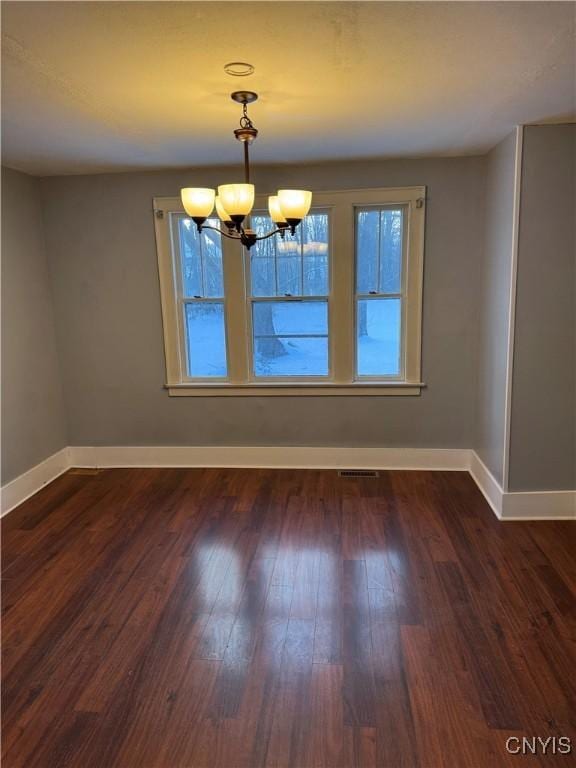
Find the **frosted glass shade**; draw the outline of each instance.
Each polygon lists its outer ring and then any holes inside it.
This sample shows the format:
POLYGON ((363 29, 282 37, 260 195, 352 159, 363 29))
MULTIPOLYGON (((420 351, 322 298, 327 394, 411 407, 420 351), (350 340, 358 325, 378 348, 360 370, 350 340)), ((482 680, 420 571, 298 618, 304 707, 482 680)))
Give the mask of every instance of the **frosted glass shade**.
POLYGON ((307 214, 310 209, 312 200, 312 194, 310 191, 298 190, 288 190, 284 189, 278 191, 278 199, 281 210, 284 216, 287 221, 294 220, 302 220, 307 214))
POLYGON ((268 207, 270 216, 273 222, 276 223, 285 224, 286 220, 280 206, 279 200, 277 196, 269 196, 268 199, 268 207))
POLYGON ((219 218, 222 222, 231 222, 230 214, 228 213, 223 205, 221 200, 219 196, 216 196, 215 201, 215 205, 217 214, 219 218))
POLYGON ((188 215, 193 218, 207 218, 211 214, 214 207, 215 190, 206 188, 183 188, 181 191, 181 197, 184 208, 188 215))
POLYGON ((242 183, 240 184, 232 184, 222 185, 218 187, 218 195, 222 205, 231 218, 250 215, 254 202, 254 185, 242 183))

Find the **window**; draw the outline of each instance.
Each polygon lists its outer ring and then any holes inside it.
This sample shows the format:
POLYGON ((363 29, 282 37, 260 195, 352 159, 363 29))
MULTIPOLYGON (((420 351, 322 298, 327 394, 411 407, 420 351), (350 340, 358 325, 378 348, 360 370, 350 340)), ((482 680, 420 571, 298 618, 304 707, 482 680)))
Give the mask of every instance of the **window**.
POLYGON ((403 288, 403 231, 404 211, 402 207, 379 207, 375 208, 358 208, 356 212, 356 371, 357 377, 399 377, 402 371, 402 320, 403 288))
MULTIPOLYGON (((295 234, 258 241, 251 251, 209 229, 200 233, 182 210, 179 198, 158 198, 154 201, 167 371, 167 387, 173 395, 265 394, 418 394, 420 390, 420 349, 425 187, 314 193, 313 208, 295 234)), ((251 226, 258 231, 268 231, 274 227, 263 207, 266 200, 257 200, 251 226)))
MULTIPOLYGON (((186 356, 186 371, 189 378, 227 378, 227 365, 225 329, 223 269, 220 236, 212 230, 204 230, 199 234, 193 221, 180 213, 172 217, 180 257, 178 265, 180 277, 178 294, 184 329, 184 345, 186 356)), ((210 224, 217 225, 217 220, 208 220, 210 224)))
MULTIPOLYGON (((327 377, 329 373, 329 334, 328 313, 329 291, 329 262, 328 249, 329 213, 314 211, 303 221, 294 238, 288 236, 284 239, 270 238, 259 242, 250 250, 250 274, 248 298, 250 309, 248 313, 251 324, 252 351, 251 360, 253 377, 258 378, 327 377)), ((268 216, 256 214, 253 223, 257 231, 270 231, 274 227, 268 216)))

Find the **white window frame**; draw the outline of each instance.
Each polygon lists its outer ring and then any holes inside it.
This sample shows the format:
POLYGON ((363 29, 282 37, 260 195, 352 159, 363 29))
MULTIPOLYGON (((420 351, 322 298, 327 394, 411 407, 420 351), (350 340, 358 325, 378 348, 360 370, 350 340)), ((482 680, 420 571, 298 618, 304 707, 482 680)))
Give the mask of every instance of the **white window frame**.
MULTIPOLYGON (((185 330, 182 325, 179 252, 172 244, 174 214, 185 214, 179 197, 153 198, 166 360, 166 387, 172 396, 351 395, 419 395, 424 384, 421 379, 421 335, 426 186, 313 192, 313 210, 329 211, 329 377, 252 377, 252 347, 250 307, 253 300, 246 289, 249 279, 249 253, 236 241, 222 237, 228 377, 224 379, 206 379, 190 378, 187 373, 185 330), (402 363, 400 376, 376 378, 356 375, 356 209, 399 206, 404 208, 403 271, 402 363)), ((254 210, 266 210, 267 194, 256 197, 254 210)))

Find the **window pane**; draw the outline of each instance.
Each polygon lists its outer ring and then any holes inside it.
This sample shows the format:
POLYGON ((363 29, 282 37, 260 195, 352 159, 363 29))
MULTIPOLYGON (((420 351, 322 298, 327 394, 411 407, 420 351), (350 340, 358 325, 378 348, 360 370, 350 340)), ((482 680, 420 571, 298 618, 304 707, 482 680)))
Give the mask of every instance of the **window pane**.
MULTIPOLYGON (((220 233, 210 230, 204 230, 199 235, 195 224, 190 218, 180 218, 179 223, 183 293, 185 297, 220 297, 224 296, 221 238, 220 233)), ((218 220, 209 219, 207 223, 213 226, 218 225, 218 220)))
POLYGON ((364 295, 371 292, 384 293, 397 293, 401 292, 402 266, 402 209, 372 209, 357 211, 357 252, 356 256, 357 268, 357 292, 364 295))
POLYGON ((268 241, 263 241, 253 246, 250 253, 251 263, 251 272, 252 296, 276 296, 276 268, 274 252, 273 246, 269 254, 270 247, 266 245, 268 241))
POLYGON ((254 371, 256 376, 328 376, 328 307, 326 301, 279 302, 254 302, 253 309, 254 348, 254 371))
MULTIPOLYGON (((295 238, 287 232, 283 239, 278 236, 257 242, 250 252, 251 278, 251 295, 257 297, 294 296, 311 295, 320 296, 328 295, 328 253, 329 249, 328 234, 328 213, 314 213, 308 215, 297 229, 295 238)), ((254 215, 251 222, 258 233, 265 233, 275 226, 267 215, 254 215)))
POLYGON ((223 302, 192 302, 185 305, 188 358, 188 371, 190 377, 225 377, 227 373, 224 309, 223 302))
POLYGON ((305 251, 304 264, 304 287, 303 294, 309 296, 320 296, 328 294, 328 255, 317 255, 311 250, 307 256, 305 251))
MULTIPOLYGON (((276 296, 276 265, 275 260, 276 252, 275 237, 265 240, 257 241, 250 251, 251 292, 253 296, 276 296)), ((252 219, 252 226, 260 234, 269 231, 273 225, 269 216, 255 215, 252 219)))
POLYGON ((378 260, 379 226, 379 210, 373 210, 365 211, 361 210, 357 212, 357 247, 356 251, 357 287, 357 293, 365 294, 378 289, 378 276, 377 272, 378 260))
POLYGON ((278 256, 277 261, 278 285, 277 295, 284 296, 298 296, 302 294, 301 287, 301 258, 299 253, 295 256, 278 256))
POLYGON ((388 210, 380 211, 380 240, 381 244, 380 263, 380 283, 379 290, 383 293, 399 293, 401 289, 402 267, 402 210, 388 210))
POLYGON ((400 372, 401 332, 401 299, 396 298, 388 299, 362 299, 357 301, 357 374, 361 376, 398 376, 400 372))
POLYGON ((328 281, 328 253, 329 249, 328 228, 328 213, 313 213, 306 217, 299 228, 302 245, 303 262, 302 267, 303 284, 302 291, 304 295, 328 295, 329 290, 328 281))

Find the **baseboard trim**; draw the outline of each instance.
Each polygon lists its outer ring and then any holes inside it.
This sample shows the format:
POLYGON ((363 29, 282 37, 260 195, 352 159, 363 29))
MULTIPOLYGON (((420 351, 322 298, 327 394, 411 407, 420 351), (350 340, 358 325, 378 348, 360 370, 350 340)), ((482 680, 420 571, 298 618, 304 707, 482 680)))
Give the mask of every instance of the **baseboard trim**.
POLYGON ((476 484, 497 517, 502 520, 503 502, 503 498, 504 494, 501 486, 480 458, 475 451, 470 451, 470 456, 469 471, 476 484))
POLYGON ((498 518, 504 521, 514 521, 563 520, 567 521, 576 520, 576 490, 558 491, 535 491, 505 492, 475 451, 470 451, 470 473, 484 496, 498 518))
POLYGON ((533 492, 509 492, 505 494, 503 515, 501 519, 511 521, 534 521, 541 520, 576 521, 576 491, 537 491, 533 492))
POLYGON ((467 470, 469 465, 469 451, 465 449, 442 449, 355 447, 295 447, 261 446, 239 447, 201 446, 149 447, 138 446, 134 447, 71 447, 71 461, 74 466, 85 467, 227 467, 234 468, 355 469, 386 469, 467 470))
POLYGON ((474 450, 464 449, 324 447, 216 446, 172 446, 96 447, 72 446, 59 451, 2 487, 0 509, 2 515, 6 514, 72 467, 116 468, 121 467, 182 467, 277 468, 310 469, 391 469, 443 471, 469 471, 497 518, 504 521, 576 520, 576 491, 505 492, 474 450))
POLYGON ((51 482, 70 468, 70 449, 65 447, 6 484, 1 488, 0 497, 0 516, 3 516, 39 491, 42 487, 51 482))

